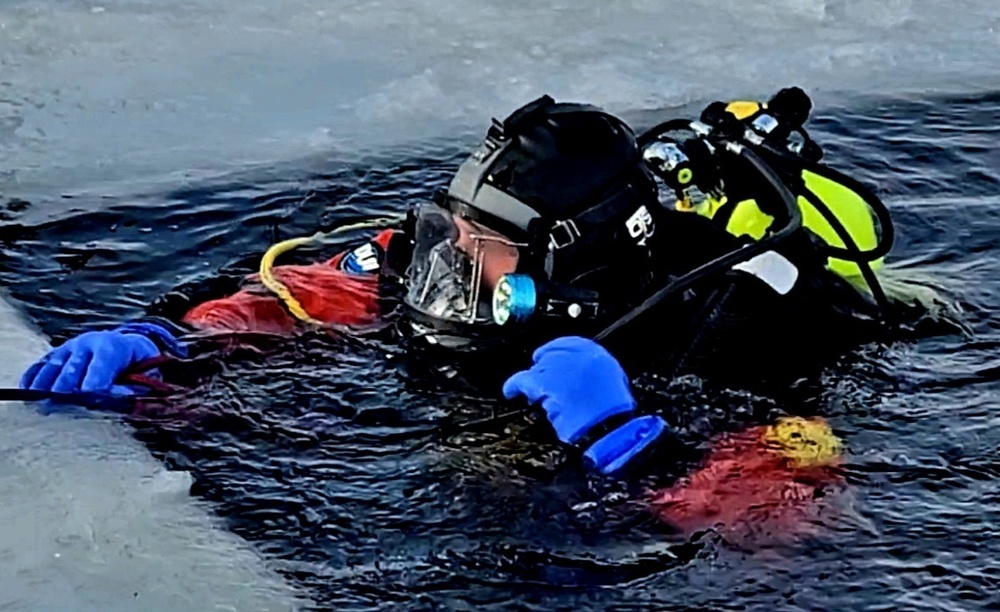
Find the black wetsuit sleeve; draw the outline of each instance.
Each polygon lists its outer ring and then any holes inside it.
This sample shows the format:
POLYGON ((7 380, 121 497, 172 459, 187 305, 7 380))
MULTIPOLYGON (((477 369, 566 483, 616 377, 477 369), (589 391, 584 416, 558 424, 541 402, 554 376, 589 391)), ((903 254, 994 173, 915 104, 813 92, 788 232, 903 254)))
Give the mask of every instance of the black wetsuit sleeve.
POLYGON ((652 248, 655 265, 659 275, 680 276, 703 264, 727 253, 746 243, 749 239, 738 238, 727 232, 712 220, 691 212, 668 211, 663 212, 657 227, 655 239, 652 248))

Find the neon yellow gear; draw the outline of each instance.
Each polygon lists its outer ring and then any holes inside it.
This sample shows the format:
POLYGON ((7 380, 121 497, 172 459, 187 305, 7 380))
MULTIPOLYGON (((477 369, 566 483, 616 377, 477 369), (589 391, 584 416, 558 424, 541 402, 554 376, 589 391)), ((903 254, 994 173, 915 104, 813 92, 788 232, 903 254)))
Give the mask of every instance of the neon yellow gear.
POLYGON ((700 215, 711 219, 728 201, 725 195, 717 199, 711 196, 706 196, 704 200, 696 203, 687 198, 676 201, 676 206, 677 210, 685 212, 695 212, 700 215))
POLYGON ((752 101, 732 101, 726 107, 726 111, 735 116, 738 120, 742 121, 754 115, 762 109, 766 109, 766 104, 752 101))
MULTIPOLYGON (((825 204, 844 227, 861 251, 874 250, 878 242, 874 216, 867 203, 861 196, 849 188, 808 170, 803 170, 802 177, 805 185, 819 200, 825 204)), ((774 218, 761 210, 755 200, 749 199, 734 203, 732 213, 727 221, 726 230, 736 236, 747 235, 757 240, 763 239, 774 218)), ((811 230, 832 247, 844 248, 845 244, 823 216, 806 198, 799 196, 797 200, 803 219, 803 226, 811 230)), ((851 281, 860 279, 862 274, 859 266, 855 263, 830 256, 827 264, 830 270, 851 281)), ((677 210, 692 211, 712 219, 726 203, 725 197, 719 200, 710 198, 700 205, 692 206, 678 202, 677 210)), ((880 268, 884 262, 883 257, 869 263, 873 270, 880 268)))
MULTIPOLYGON (((867 202, 858 194, 849 188, 808 170, 802 170, 802 177, 805 187, 824 203, 844 227, 860 250, 867 251, 874 249, 878 242, 874 216, 867 202)), ((748 235, 759 241, 766 233, 774 218, 762 212, 753 199, 736 203, 725 229, 736 236, 748 235)), ((846 246, 833 228, 818 210, 800 195, 797 199, 802 214, 803 226, 811 230, 831 246, 842 248, 846 246)), ((861 271, 857 263, 830 257, 827 266, 836 273, 848 279, 861 276, 861 271)), ((869 263, 873 270, 882 266, 884 257, 869 263)))
POLYGON ((776 423, 765 428, 762 438, 769 448, 788 458, 798 467, 817 467, 835 464, 842 457, 842 443, 825 420, 820 418, 782 417, 776 423))

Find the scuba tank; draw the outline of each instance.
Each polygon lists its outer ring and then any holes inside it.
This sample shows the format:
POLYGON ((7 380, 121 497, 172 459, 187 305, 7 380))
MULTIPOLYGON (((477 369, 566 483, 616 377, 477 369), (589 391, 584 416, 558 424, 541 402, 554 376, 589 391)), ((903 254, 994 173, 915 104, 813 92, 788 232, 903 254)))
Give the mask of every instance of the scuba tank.
POLYGON ((727 193, 718 164, 714 158, 702 154, 706 146, 693 143, 709 135, 725 137, 749 147, 777 172, 796 198, 803 225, 822 240, 829 269, 862 290, 867 289, 885 313, 887 299, 874 274, 892 246, 894 230, 891 218, 884 204, 866 187, 857 181, 819 162, 824 154, 803 127, 813 105, 802 89, 788 88, 780 91, 766 103, 744 101, 712 103, 702 112, 699 123, 674 120, 658 124, 637 139, 647 153, 651 168, 677 195, 677 210, 694 212, 711 219, 736 236, 748 236, 758 241, 773 232, 776 214, 783 214, 781 210, 763 210, 763 203, 753 198, 738 199, 727 193), (699 191, 709 191, 700 202, 693 199, 690 188, 677 185, 675 167, 682 166, 661 160, 660 143, 669 143, 678 147, 686 162, 685 174, 704 177, 698 185, 699 191), (699 138, 679 142, 671 133, 682 130, 695 131, 699 138))

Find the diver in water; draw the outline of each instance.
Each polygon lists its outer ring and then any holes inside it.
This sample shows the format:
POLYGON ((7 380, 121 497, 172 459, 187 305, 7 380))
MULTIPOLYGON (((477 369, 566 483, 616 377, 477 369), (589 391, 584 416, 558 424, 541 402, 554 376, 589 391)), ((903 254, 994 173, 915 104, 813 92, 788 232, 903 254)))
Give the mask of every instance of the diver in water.
POLYGON ((22 388, 55 393, 97 392, 118 395, 169 389, 206 337, 210 345, 224 338, 247 342, 308 330, 366 327, 394 314, 403 338, 419 354, 483 356, 505 380, 503 395, 541 405, 559 440, 578 448, 589 464, 603 474, 619 474, 669 438, 670 426, 660 415, 639 413, 625 369, 653 370, 666 376, 695 372, 747 381, 768 374, 797 373, 794 364, 868 340, 884 326, 885 304, 873 272, 891 242, 891 225, 880 203, 863 187, 818 162, 821 153, 802 128, 811 104, 802 91, 790 88, 766 103, 712 104, 697 122, 667 122, 637 137, 621 119, 590 105, 557 103, 546 95, 492 125, 482 145, 465 160, 438 201, 413 207, 401 228, 383 230, 372 241, 322 262, 271 267, 276 251, 265 255, 259 274, 245 278, 239 288, 176 292, 151 311, 155 316, 109 330, 85 332, 51 351, 23 374, 22 388))

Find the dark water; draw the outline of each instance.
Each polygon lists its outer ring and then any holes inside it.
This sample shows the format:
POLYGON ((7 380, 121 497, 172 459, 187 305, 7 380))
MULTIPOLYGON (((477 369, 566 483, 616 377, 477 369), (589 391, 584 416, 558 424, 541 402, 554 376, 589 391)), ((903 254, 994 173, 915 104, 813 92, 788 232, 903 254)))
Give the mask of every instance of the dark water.
MULTIPOLYGON (((626 501, 642 486, 596 480, 581 472, 539 429, 519 420, 459 430, 455 424, 505 411, 494 389, 473 390, 456 381, 423 378, 408 372, 402 354, 382 338, 300 339, 264 362, 234 362, 187 401, 188 415, 132 426, 158 458, 195 475, 194 493, 211 501, 233 530, 255 544, 285 575, 309 587, 319 606, 340 609, 653 609, 694 607, 718 609, 980 609, 1000 606, 997 524, 1000 512, 997 412, 1000 328, 992 305, 1000 301, 1000 200, 996 195, 1000 177, 1000 95, 962 99, 860 100, 850 107, 820 109, 812 128, 832 164, 877 187, 897 221, 894 275, 924 278, 961 307, 968 330, 862 348, 796 389, 756 397, 736 390, 704 389, 695 381, 641 381, 644 399, 661 402, 700 438, 791 413, 824 415, 846 443, 850 507, 824 526, 823 535, 790 547, 752 552, 735 550, 708 534, 687 541, 671 534, 626 501)), ((220 269, 252 268, 268 244, 345 219, 398 211, 444 184, 469 142, 446 143, 393 151, 359 164, 328 163, 249 170, 228 180, 128 198, 45 194, 7 202, 0 218, 0 281, 45 333, 58 340, 91 327, 140 316, 151 302, 177 285, 210 276, 220 269)))

